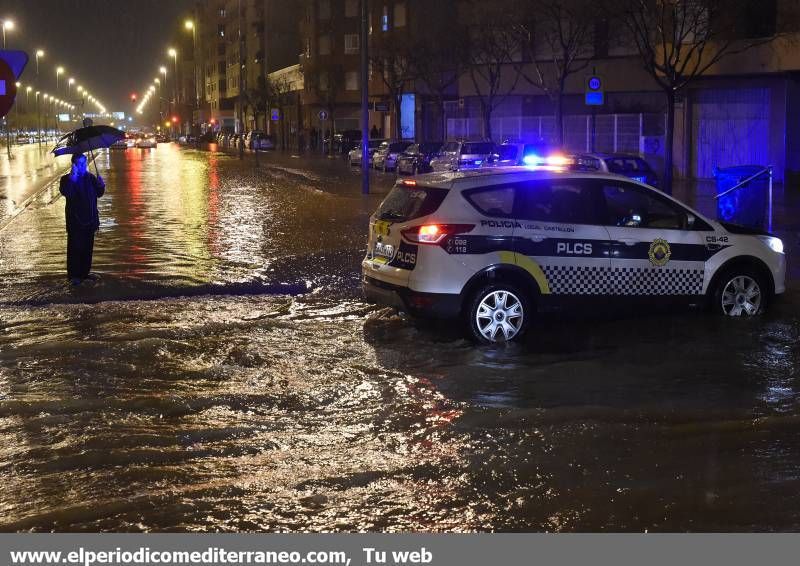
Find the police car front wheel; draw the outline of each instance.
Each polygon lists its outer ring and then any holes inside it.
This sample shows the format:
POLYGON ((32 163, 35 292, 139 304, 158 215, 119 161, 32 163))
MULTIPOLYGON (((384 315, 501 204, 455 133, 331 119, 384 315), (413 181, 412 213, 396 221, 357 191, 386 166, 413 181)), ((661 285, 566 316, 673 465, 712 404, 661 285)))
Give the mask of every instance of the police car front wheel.
POLYGON ((519 338, 524 334, 531 311, 530 304, 524 293, 513 286, 505 284, 493 284, 484 287, 474 294, 468 310, 471 333, 476 340, 483 343, 494 343, 510 341, 519 338))
POLYGON ((753 316, 762 313, 766 302, 764 294, 765 287, 757 273, 747 270, 733 270, 725 273, 720 279, 714 295, 715 310, 721 314, 734 317, 753 316))

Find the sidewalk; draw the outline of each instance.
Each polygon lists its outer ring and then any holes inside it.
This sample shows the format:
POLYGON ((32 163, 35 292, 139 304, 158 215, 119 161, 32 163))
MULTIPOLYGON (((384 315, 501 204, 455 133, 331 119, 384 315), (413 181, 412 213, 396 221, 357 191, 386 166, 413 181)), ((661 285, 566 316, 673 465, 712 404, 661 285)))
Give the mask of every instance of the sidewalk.
POLYGON ((12 147, 13 159, 9 160, 7 153, 4 149, 0 154, 0 228, 6 225, 9 221, 23 210, 27 202, 43 188, 63 174, 69 168, 69 160, 65 158, 57 160, 49 151, 53 143, 43 144, 40 149, 38 143, 12 147))

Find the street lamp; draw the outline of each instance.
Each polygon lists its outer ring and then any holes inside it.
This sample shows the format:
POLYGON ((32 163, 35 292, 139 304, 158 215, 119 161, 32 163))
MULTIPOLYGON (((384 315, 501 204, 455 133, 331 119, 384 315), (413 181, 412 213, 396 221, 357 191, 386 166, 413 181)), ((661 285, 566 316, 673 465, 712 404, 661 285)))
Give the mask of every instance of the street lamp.
POLYGON ((10 31, 14 29, 15 25, 12 20, 5 19, 0 21, 2 22, 3 38, 3 49, 6 49, 6 30, 10 31))
POLYGON ((173 87, 173 91, 174 111, 177 112, 178 100, 178 86, 177 81, 178 77, 177 60, 177 50, 173 48, 168 48, 168 55, 173 58, 174 64, 173 87))
POLYGON ((39 48, 36 52, 35 56, 36 62, 36 72, 38 78, 39 72, 39 59, 45 55, 45 54, 44 50, 40 49, 39 48))
POLYGON ((59 86, 59 76, 64 73, 64 68, 60 65, 56 70, 56 77, 57 81, 56 88, 56 92, 58 92, 59 86))
POLYGON ((67 98, 69 98, 71 89, 71 86, 75 83, 75 79, 73 78, 69 78, 68 81, 67 94, 67 98))
POLYGON ((193 78, 195 94, 195 104, 194 108, 197 113, 197 117, 193 117, 192 123, 194 126, 195 120, 200 121, 199 113, 199 99, 200 95, 198 85, 198 60, 197 51, 196 30, 196 26, 192 20, 187 20, 184 25, 186 30, 191 30, 192 34, 192 50, 193 54, 192 58, 193 68, 193 78))

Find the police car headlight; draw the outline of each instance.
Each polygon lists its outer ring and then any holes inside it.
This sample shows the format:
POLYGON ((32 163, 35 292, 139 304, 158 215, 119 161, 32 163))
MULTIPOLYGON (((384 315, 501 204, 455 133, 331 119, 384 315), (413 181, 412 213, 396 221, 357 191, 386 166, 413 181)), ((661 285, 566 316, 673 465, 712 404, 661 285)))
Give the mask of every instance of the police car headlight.
POLYGON ((777 253, 782 254, 784 253, 784 248, 782 240, 776 237, 770 236, 760 236, 759 238, 763 242, 772 250, 777 253))

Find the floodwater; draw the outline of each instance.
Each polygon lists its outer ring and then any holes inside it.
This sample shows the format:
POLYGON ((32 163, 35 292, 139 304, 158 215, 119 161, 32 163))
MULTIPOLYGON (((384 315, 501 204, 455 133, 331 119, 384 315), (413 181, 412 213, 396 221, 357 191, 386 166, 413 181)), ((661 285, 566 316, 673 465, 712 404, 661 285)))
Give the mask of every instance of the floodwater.
POLYGON ((391 311, 364 304, 357 290, 367 217, 381 196, 361 197, 356 177, 338 163, 324 166, 337 173, 321 175, 285 163, 256 171, 224 155, 161 145, 154 151, 130 150, 100 157, 97 164, 109 183, 94 263, 102 280, 73 290, 64 282, 63 201, 48 193, 0 234, 0 471, 0 530, 67 531, 730 531, 797 530, 800 525, 800 346, 800 297, 792 291, 763 318, 730 321, 695 312, 638 316, 538 320, 526 342, 500 347, 476 347, 449 327, 415 324, 391 311))

